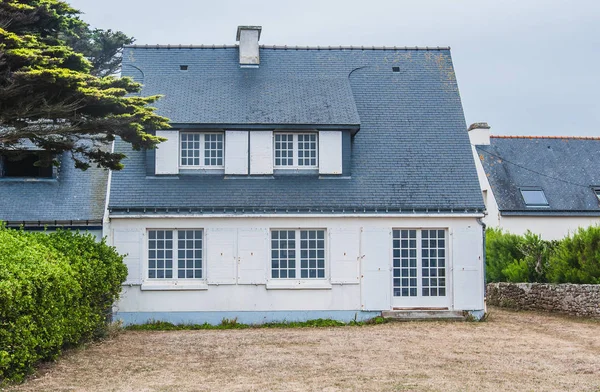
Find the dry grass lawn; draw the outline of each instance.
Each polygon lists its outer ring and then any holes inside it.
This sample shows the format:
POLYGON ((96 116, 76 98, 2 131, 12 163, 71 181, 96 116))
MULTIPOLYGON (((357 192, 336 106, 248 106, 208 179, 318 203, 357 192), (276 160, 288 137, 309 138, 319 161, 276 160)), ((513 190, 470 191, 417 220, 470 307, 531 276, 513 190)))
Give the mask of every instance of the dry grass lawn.
POLYGON ((160 332, 123 332, 113 339, 68 352, 55 363, 46 365, 25 383, 9 389, 15 391, 263 391, 267 390, 294 391, 316 390, 323 391, 355 390, 360 391, 600 391, 600 322, 528 312, 512 312, 492 308, 489 320, 484 323, 428 322, 389 323, 383 325, 359 327, 187 331, 160 332))

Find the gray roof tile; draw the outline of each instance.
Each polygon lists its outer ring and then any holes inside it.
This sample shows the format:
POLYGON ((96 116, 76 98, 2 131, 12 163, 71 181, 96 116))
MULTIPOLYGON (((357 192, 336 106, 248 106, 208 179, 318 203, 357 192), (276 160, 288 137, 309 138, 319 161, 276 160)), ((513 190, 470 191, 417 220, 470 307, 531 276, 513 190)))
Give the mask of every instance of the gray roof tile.
POLYGON ((32 179, 28 180, 0 179, 0 220, 12 222, 21 221, 41 221, 45 222, 58 220, 63 221, 102 221, 107 189, 108 171, 91 166, 86 172, 75 168, 73 162, 67 153, 63 153, 57 178, 53 180, 48 179, 38 180, 32 179))
POLYGON ((600 186, 600 139, 569 138, 521 137, 492 137, 490 146, 476 146, 491 187, 501 212, 513 212, 550 214, 548 213, 600 214, 600 205, 593 191, 592 186, 600 186), (519 189, 525 187, 542 188, 549 203, 549 208, 532 208, 525 205, 519 189))
POLYGON ((464 116, 449 50, 290 50, 261 48, 261 66, 257 69, 240 69, 235 48, 205 49, 163 49, 125 48, 123 73, 144 83, 142 94, 164 93, 166 102, 157 104, 159 114, 170 116, 173 122, 250 123, 268 120, 274 126, 286 124, 307 123, 319 125, 360 123, 360 131, 352 137, 350 179, 320 179, 316 176, 275 176, 271 179, 229 179, 216 175, 180 175, 178 179, 146 178, 146 153, 131 150, 125 143, 117 143, 116 149, 128 155, 124 170, 112 174, 110 208, 163 207, 208 208, 224 207, 243 208, 284 208, 431 209, 484 209, 469 143, 464 116), (188 71, 179 71, 179 64, 188 65, 188 71), (400 66, 400 72, 392 72, 392 66, 400 66))

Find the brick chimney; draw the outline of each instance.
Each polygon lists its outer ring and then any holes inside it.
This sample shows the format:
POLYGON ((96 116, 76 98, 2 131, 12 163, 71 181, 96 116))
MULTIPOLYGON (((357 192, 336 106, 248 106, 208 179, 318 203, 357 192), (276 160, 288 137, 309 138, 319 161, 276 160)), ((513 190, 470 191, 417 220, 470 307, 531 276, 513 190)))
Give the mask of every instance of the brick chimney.
POLYGON ((262 28, 261 26, 238 26, 237 31, 236 40, 239 41, 239 57, 240 67, 245 68, 258 68, 260 63, 259 50, 259 41, 262 28))

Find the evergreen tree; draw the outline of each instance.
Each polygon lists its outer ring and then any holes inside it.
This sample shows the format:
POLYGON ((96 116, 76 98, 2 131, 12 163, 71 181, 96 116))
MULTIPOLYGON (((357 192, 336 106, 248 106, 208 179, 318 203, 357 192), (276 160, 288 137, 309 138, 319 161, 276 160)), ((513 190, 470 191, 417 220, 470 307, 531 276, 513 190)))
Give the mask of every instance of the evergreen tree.
POLYGON ((121 169, 124 155, 108 151, 105 146, 117 136, 131 144, 134 149, 153 148, 162 140, 147 132, 169 127, 167 118, 156 115, 150 105, 160 96, 138 97, 141 86, 128 78, 118 79, 110 75, 118 69, 120 61, 115 59, 119 49, 109 58, 111 51, 103 52, 102 47, 94 47, 95 40, 110 39, 113 47, 126 37, 109 31, 92 30, 78 17, 79 12, 61 0, 3 0, 0 4, 0 154, 9 155, 20 149, 20 144, 27 140, 56 156, 65 151, 70 152, 78 168, 85 169, 92 163, 112 169, 121 169), (79 36, 83 54, 68 46, 67 41, 72 41, 79 36), (89 56, 92 63, 84 57, 89 56))

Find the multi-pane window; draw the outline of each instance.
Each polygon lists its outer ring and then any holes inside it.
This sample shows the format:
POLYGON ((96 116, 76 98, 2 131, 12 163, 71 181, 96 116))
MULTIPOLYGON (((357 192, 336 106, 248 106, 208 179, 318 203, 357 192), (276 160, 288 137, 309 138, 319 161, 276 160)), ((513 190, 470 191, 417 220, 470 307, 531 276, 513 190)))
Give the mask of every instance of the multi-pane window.
POLYGON ((148 230, 148 279, 203 279, 203 236, 202 230, 148 230))
POLYGON ((422 272, 422 296, 445 296, 446 292, 446 258, 445 249, 446 245, 445 230, 422 230, 421 234, 422 272))
POLYGON ((417 249, 416 230, 393 230, 393 280, 394 296, 417 296, 417 249))
POLYGON ((446 231, 438 229, 417 230, 413 229, 393 230, 393 295, 399 297, 416 297, 420 291, 421 296, 433 297, 446 295, 446 231))
POLYGON ((275 166, 294 166, 294 151, 293 134, 275 134, 275 146, 274 150, 275 154, 275 166))
POLYGON ((277 279, 325 279, 325 230, 313 229, 309 230, 273 230, 271 233, 271 277, 277 279))
POLYGON ((313 168, 317 167, 318 161, 318 141, 316 133, 306 133, 302 134, 292 133, 274 133, 274 166, 281 168, 313 168))
POLYGON ((181 166, 198 167, 222 167, 224 164, 223 160, 224 154, 224 137, 223 133, 209 133, 187 132, 180 133, 180 148, 181 166))

